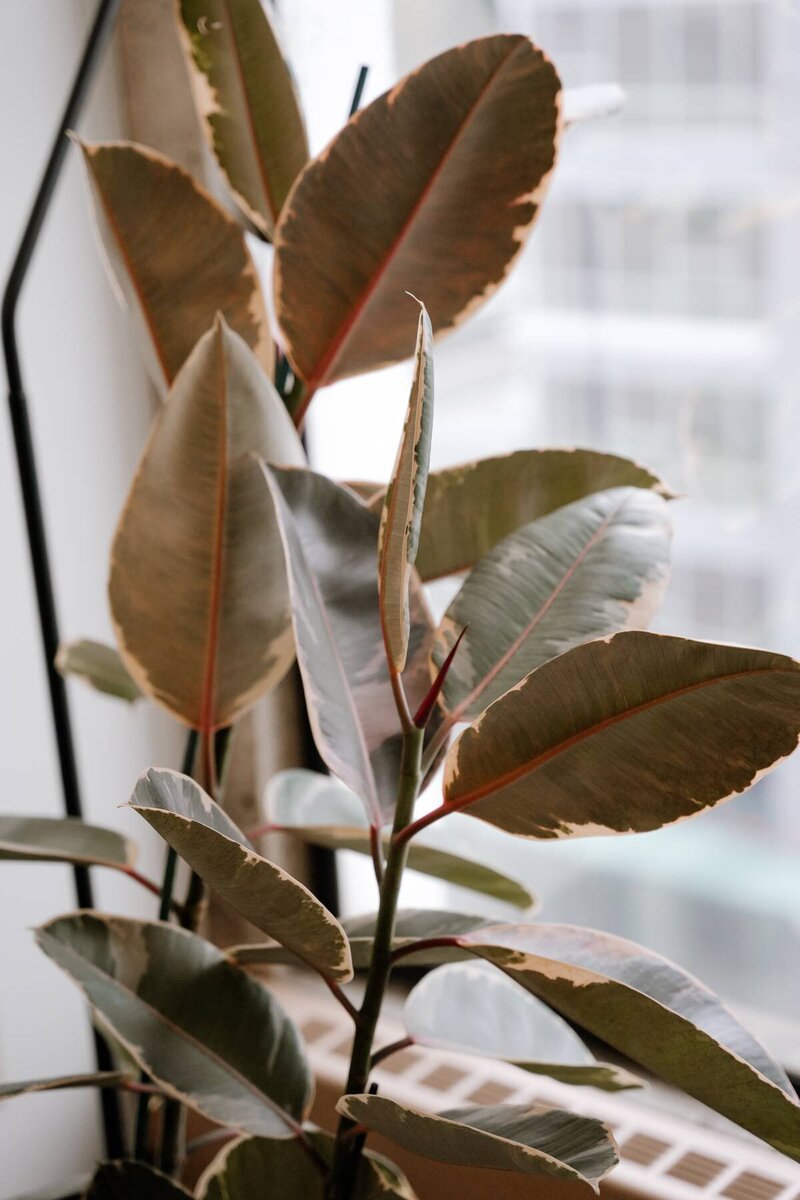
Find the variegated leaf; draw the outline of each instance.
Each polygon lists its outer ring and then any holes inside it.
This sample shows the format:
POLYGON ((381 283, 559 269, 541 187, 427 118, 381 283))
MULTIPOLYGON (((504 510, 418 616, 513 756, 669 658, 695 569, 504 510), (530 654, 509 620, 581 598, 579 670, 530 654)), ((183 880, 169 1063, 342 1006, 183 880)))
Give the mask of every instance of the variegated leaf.
POLYGON ((597 1120, 539 1105, 468 1106, 433 1114, 421 1112, 379 1095, 346 1095, 336 1105, 339 1112, 409 1150, 438 1162, 511 1171, 528 1175, 546 1175, 588 1185, 597 1192, 597 1184, 618 1161, 616 1146, 609 1127, 597 1120))
POLYGON ((352 963, 347 939, 339 923, 305 886, 257 852, 223 810, 190 778, 169 770, 149 769, 138 779, 130 804, 191 867, 212 888, 244 918, 329 979, 345 981, 352 977, 352 963))
POLYGON ((466 625, 467 631, 445 679, 442 694, 451 722, 471 720, 540 665, 580 643, 627 628, 646 628, 662 599, 669 577, 671 527, 665 501, 654 492, 639 488, 618 488, 593 494, 520 528, 497 545, 475 566, 450 605, 438 629, 432 654, 433 672, 440 668, 466 625))
MULTIPOLYGON (((378 826, 390 821, 395 801, 402 737, 383 647, 377 589, 376 560, 378 521, 349 490, 312 471, 271 471, 279 511, 285 511, 286 554, 291 573, 296 641, 309 711, 318 748, 329 769, 359 796, 367 811, 370 824, 378 826)), ((429 689, 428 660, 434 626, 419 586, 412 577, 411 610, 412 630, 403 684, 410 705, 415 709, 429 689)))
POLYGON ((598 1061, 570 1025, 545 1005, 484 963, 459 962, 439 967, 425 976, 410 993, 403 1008, 407 1032, 415 1044, 503 1060, 531 1073, 548 1076, 566 1084, 586 1086, 612 1091, 641 1087, 641 1081, 623 1068, 598 1061))
MULTIPOLYGON (((296 1139, 279 1141, 258 1138, 236 1140, 223 1148, 199 1180, 196 1191, 197 1200, 250 1200, 259 1195, 280 1196, 281 1200, 324 1200, 324 1178, 318 1167, 296 1139)), ((415 1200, 415 1196, 402 1172, 381 1155, 366 1150, 362 1156, 351 1200, 415 1200)), ((309 1129, 306 1133, 307 1142, 324 1164, 332 1160, 334 1140, 331 1135, 322 1131, 309 1129)))
POLYGON ((85 823, 82 819, 67 817, 63 818, 33 817, 21 815, 0 815, 0 860, 23 861, 62 862, 85 866, 106 866, 121 870, 134 863, 135 851, 131 843, 115 831, 85 823))
MULTIPOLYGON (((417 557, 417 568, 422 579, 426 581, 469 569, 503 539, 530 522, 593 493, 617 487, 646 488, 667 499, 674 498, 665 483, 653 473, 629 459, 585 449, 522 450, 429 473, 425 502, 425 515, 417 557)), ((363 484, 371 509, 381 511, 384 491, 379 485, 363 484)))
POLYGON ((157 418, 134 479, 114 538, 109 587, 112 613, 124 662, 140 688, 188 725, 206 732, 229 725, 284 674, 294 658, 288 593, 280 536, 254 453, 269 461, 297 464, 304 461, 303 449, 280 399, 243 342, 219 317, 191 354, 157 418))
MULTIPOLYGON (((435 826, 410 842, 407 864, 409 868, 458 886, 491 896, 522 909, 530 908, 536 901, 528 887, 506 862, 508 855, 507 838, 492 831, 479 830, 465 817, 453 816, 442 826, 435 826)), ((294 769, 277 773, 267 787, 267 806, 273 826, 282 832, 295 835, 312 844, 335 850, 348 850, 367 855, 371 853, 369 830, 358 798, 335 778, 306 770, 294 769)), ((384 843, 388 847, 389 833, 384 833, 384 843)))
MULTIPOLYGON (((428 946, 424 944, 419 951, 411 949, 414 943, 431 939, 445 939, 493 925, 492 919, 445 911, 432 910, 400 909, 397 915, 391 947, 393 951, 402 951, 404 964, 410 966, 435 966, 442 963, 460 962, 470 958, 469 952, 451 944, 428 946)), ((344 918, 342 924, 348 936, 355 970, 364 970, 369 967, 372 956, 377 913, 344 918)), ((231 946, 226 952, 230 960, 244 967, 296 962, 284 948, 275 943, 231 946)))
POLYGON ((169 1094, 214 1121, 257 1136, 293 1137, 307 1114, 313 1085, 298 1031, 268 991, 228 962, 220 950, 196 935, 164 923, 150 923, 86 912, 57 918, 36 930, 39 947, 83 990, 101 1026, 108 1027, 141 1069, 169 1094))
POLYGON ((242 214, 261 234, 271 241, 284 202, 294 180, 308 159, 307 136, 295 86, 275 33, 261 0, 178 0, 179 24, 196 102, 210 144, 242 214))
POLYGON ((417 335, 414 374, 403 433, 381 517, 378 548, 378 582, 381 622, 385 647, 393 671, 399 674, 405 669, 410 633, 409 591, 411 571, 416 558, 423 513, 433 422, 433 352, 431 323, 423 304, 420 314, 417 335))
POLYGON ((125 142, 94 145, 79 143, 90 186, 100 237, 116 295, 134 318, 149 371, 159 391, 165 394, 201 336, 209 329, 218 311, 253 351, 265 371, 271 376, 274 364, 274 349, 258 277, 242 233, 230 216, 180 167, 152 149, 125 142))
POLYGON ((552 838, 645 832, 688 818, 746 790, 796 748, 800 731, 800 664, 784 656, 764 651, 633 631, 584 644, 543 665, 499 699, 453 743, 446 762, 443 806, 436 814, 462 811, 523 837, 552 838))
POLYGON ((132 703, 141 697, 142 693, 126 668, 118 652, 114 647, 89 639, 82 639, 62 644, 59 648, 55 661, 56 668, 64 676, 72 675, 85 680, 96 690, 132 703))
POLYGON ((404 292, 409 289, 424 297, 437 336, 451 329, 489 297, 506 276, 537 216, 555 161, 560 125, 560 84, 552 64, 526 37, 498 35, 469 42, 432 59, 354 116, 322 154, 304 169, 287 201, 276 234, 275 307, 293 365, 312 392, 320 386, 407 357, 415 323, 404 292))
POLYGON ((453 944, 495 965, 554 1010, 649 1071, 692 1096, 791 1157, 800 1160, 800 1105, 782 1069, 735 1019, 710 990, 668 960, 629 941, 600 932, 571 926, 541 924, 526 926, 500 925, 457 936, 453 944))

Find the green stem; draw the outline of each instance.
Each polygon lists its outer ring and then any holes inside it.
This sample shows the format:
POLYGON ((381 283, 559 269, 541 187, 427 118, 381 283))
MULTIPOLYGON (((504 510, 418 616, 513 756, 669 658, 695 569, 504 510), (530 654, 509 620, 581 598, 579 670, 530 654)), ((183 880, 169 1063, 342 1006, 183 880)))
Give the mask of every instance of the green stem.
MULTIPOLYGON (((158 920, 169 921, 173 906, 174 889, 177 870, 178 856, 172 848, 168 846, 160 891, 160 898, 158 920)), ((147 1163, 147 1140, 149 1128, 149 1096, 144 1093, 140 1095, 137 1107, 134 1138, 134 1158, 147 1163)), ((191 730, 187 738, 181 770, 183 774, 191 775, 197 747, 198 734, 196 730, 191 730)), ((141 1075, 141 1081, 145 1082, 145 1076, 141 1075)))
MULTIPOLYGON (((167 1174, 173 1176, 179 1173, 185 1151, 185 1113, 179 1100, 167 1099, 164 1105, 160 1157, 161 1169, 167 1174)), ((207 776, 206 785, 213 793, 216 779, 222 773, 229 743, 227 734, 224 730, 217 741, 212 733, 204 736, 201 756, 204 764, 203 770, 207 776)), ((180 920, 181 927, 195 933, 202 918, 206 892, 204 883, 196 873, 192 872, 180 920)), ((184 765, 184 774, 191 774, 195 758, 197 732, 193 731, 194 741, 188 745, 184 765)))
MULTIPOLYGON (((407 844, 391 842, 383 879, 371 961, 351 1055, 350 1067, 345 1090, 347 1095, 367 1092, 375 1033, 392 965, 391 954, 400 886, 407 857, 407 844)), ((412 725, 404 734, 394 826, 393 832, 398 832, 410 822, 421 778, 421 759, 424 731, 412 725)), ((333 1163, 326 1189, 326 1200, 349 1200, 359 1165, 360 1147, 350 1135, 355 1123, 343 1117, 339 1126, 333 1163)))

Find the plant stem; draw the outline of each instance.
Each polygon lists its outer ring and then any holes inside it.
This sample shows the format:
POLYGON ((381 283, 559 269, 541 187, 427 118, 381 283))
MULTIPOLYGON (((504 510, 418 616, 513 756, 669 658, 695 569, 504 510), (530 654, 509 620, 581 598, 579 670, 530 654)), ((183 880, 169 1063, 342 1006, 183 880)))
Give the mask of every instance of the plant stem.
MULTIPOLYGON (((172 848, 168 846, 161 885, 158 919, 165 922, 169 921, 174 905, 173 899, 178 857, 172 848)), ((147 1162, 147 1138, 149 1127, 149 1096, 143 1092, 139 1098, 136 1115, 133 1156, 137 1160, 147 1162)), ((196 730, 191 730, 187 738, 181 769, 183 774, 191 775, 197 747, 198 734, 196 730)), ((147 1078, 142 1074, 141 1083, 147 1078)))
MULTIPOLYGON (((392 840, 384 873, 371 962, 351 1055, 350 1067, 345 1090, 347 1094, 360 1094, 367 1091, 374 1037, 391 969, 391 952, 400 886, 407 856, 407 845, 392 840)), ((420 765, 424 731, 412 725, 404 734, 394 826, 394 833, 404 829, 411 819, 421 777, 420 765)), ((349 1200, 359 1164, 360 1146, 348 1138, 354 1123, 345 1117, 340 1122, 332 1167, 326 1189, 327 1200, 349 1200)))
MULTIPOLYGON (((164 1105, 160 1157, 160 1166, 165 1173, 171 1176, 178 1174, 184 1153, 185 1139, 185 1113, 180 1102, 174 1099, 167 1099, 164 1105)), ((195 932, 199 926, 205 898, 205 886, 197 874, 192 872, 180 920, 181 927, 195 932)), ((224 763, 217 760, 216 748, 213 733, 203 736, 201 749, 202 769, 207 776, 206 785, 209 790, 214 788, 217 775, 221 773, 224 763)), ((184 774, 192 774, 198 735, 196 731, 192 731, 186 750, 184 762, 184 774)), ((226 739, 222 745, 223 754, 227 751, 228 743, 226 739)))

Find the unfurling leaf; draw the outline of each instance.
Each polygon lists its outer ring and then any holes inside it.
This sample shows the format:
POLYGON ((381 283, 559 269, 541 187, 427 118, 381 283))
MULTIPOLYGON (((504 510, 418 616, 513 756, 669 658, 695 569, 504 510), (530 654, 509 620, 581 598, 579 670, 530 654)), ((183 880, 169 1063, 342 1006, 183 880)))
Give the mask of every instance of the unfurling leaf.
POLYGON ((256 852, 240 830, 214 801, 190 778, 169 770, 150 769, 139 778, 130 803, 187 863, 211 887, 243 917, 328 978, 347 982, 353 975, 348 941, 340 924, 304 885, 256 852))
POLYGON ((104 1163, 99 1166, 85 1194, 85 1200, 188 1200, 191 1193, 161 1172, 142 1163, 131 1161, 114 1161, 104 1163))
MULTIPOLYGON (((496 924, 492 919, 445 911, 412 909, 398 911, 391 947, 392 951, 402 951, 404 966, 435 966, 442 963, 461 962, 470 958, 469 952, 456 945, 423 946, 420 950, 411 951, 410 947, 421 939, 452 939, 463 933, 471 932, 496 924)), ((358 971, 369 968, 372 957, 377 914, 344 918, 342 922, 349 939, 354 966, 358 971)), ((284 948, 276 944, 253 944, 229 947, 226 952, 230 959, 242 966, 259 966, 296 961, 284 948)))
POLYGON ((0 1083, 0 1101, 22 1095, 60 1090, 70 1090, 91 1087, 105 1088, 118 1086, 126 1078, 122 1072, 109 1071, 12 1082, 8 1083, 0 1083))
MULTIPOLYGON (((625 458, 583 449, 526 450, 484 459, 430 473, 426 491, 425 512, 416 565, 422 579, 426 581, 469 569, 498 543, 524 525, 566 505, 600 491, 618 487, 646 488, 667 499, 674 498, 664 482, 649 470, 625 458)), ((369 507, 376 511, 382 506, 384 490, 377 485, 361 485, 369 489, 369 507)))
POLYGON ((141 1069, 169 1094, 212 1120, 257 1136, 294 1137, 309 1108, 313 1084, 298 1031, 269 992, 228 962, 223 953, 200 937, 172 926, 89 913, 80 913, 55 919, 37 930, 38 945, 82 988, 102 1027, 108 1027, 141 1069))
POLYGON ((500 35, 472 41, 435 57, 355 115, 322 154, 305 168, 286 203, 276 233, 276 311, 293 365, 312 391, 323 385, 407 357, 415 322, 405 292, 410 289, 423 297, 437 335, 453 328, 493 292, 506 276, 538 213, 555 160, 560 127, 560 84, 552 64, 526 37, 500 35))
POLYGON ((493 548, 473 569, 449 607, 437 632, 432 657, 435 669, 441 667, 467 625, 465 641, 446 676, 442 696, 453 721, 471 720, 537 667, 578 644, 627 628, 646 628, 663 596, 669 576, 671 530, 665 501, 654 492, 638 488, 621 488, 597 493, 562 508, 519 529, 493 548))
POLYGON ((632 631, 582 645, 541 666, 494 703, 451 747, 445 767, 445 810, 463 811, 515 834, 538 839, 645 832, 690 817, 744 791, 795 749, 800 733, 800 664, 785 656, 758 650, 632 631))
POLYGON ((346 1095, 336 1105, 339 1112, 411 1151, 436 1161, 466 1166, 500 1169, 530 1175, 545 1175, 587 1184, 596 1191, 598 1182, 617 1162, 616 1144, 608 1127, 598 1120, 539 1105, 505 1105, 464 1107, 433 1114, 421 1112, 378 1095, 346 1095))
POLYGON ((115 291, 134 317, 150 374, 159 391, 165 394, 201 336, 208 330, 219 311, 230 327, 242 337, 270 376, 274 365, 274 350, 258 277, 242 233, 230 216, 183 170, 156 151, 132 143, 119 142, 99 145, 80 144, 89 180, 99 232, 115 291))
POLYGON ((555 925, 500 925, 457 936, 454 944, 492 963, 554 1010, 654 1074, 692 1096, 794 1159, 800 1159, 800 1106, 783 1070, 735 1019, 712 992, 668 960, 629 941, 589 929, 555 925))
POLYGON ((89 639, 82 639, 62 644, 59 648, 55 661, 56 668, 64 676, 74 675, 85 680, 96 690, 132 703, 141 697, 141 691, 127 670, 117 650, 111 646, 89 639))
POLYGON ((405 669, 411 627, 409 604, 410 578, 418 547, 429 464, 433 417, 433 352, 431 323, 423 304, 420 314, 417 335, 414 375, 404 428, 391 481, 386 496, 381 519, 378 548, 378 582, 381 620, 384 642, 392 670, 399 674, 405 669))
MULTIPOLYGON (((280 1197, 280 1200, 324 1200, 324 1179, 318 1167, 296 1139, 278 1141, 261 1138, 237 1139, 222 1149, 197 1183, 196 1200, 250 1200, 259 1195, 280 1197)), ((351 1200, 416 1200, 415 1195, 401 1171, 381 1155, 366 1150, 362 1157, 351 1200)), ((325 1164, 332 1161, 334 1138, 322 1131, 308 1129, 305 1137, 313 1150, 325 1164)))
POLYGON ((140 687, 186 724, 207 733, 230 724, 284 674, 294 658, 288 595, 280 536, 254 453, 269 461, 298 464, 304 460, 303 450, 282 403, 243 341, 219 318, 190 355, 157 419, 134 478, 116 533, 112 553, 109 594, 123 660, 140 687))
MULTIPOLYGON (((461 962, 443 966, 429 973, 409 994, 404 1009, 404 1019, 408 1033, 415 1044, 503 1060, 534 1074, 545 1075, 567 1084, 589 1086, 611 1091, 640 1087, 641 1081, 624 1069, 598 1061, 570 1025, 543 1004, 486 964, 461 962)), ((414 956, 407 956, 403 961, 409 964, 414 956)))
POLYGON ((261 0, 179 0, 179 24, 196 102, 210 145, 244 217, 271 241, 284 202, 294 180, 308 159, 308 147, 303 118, 294 84, 276 36, 261 0))
MULTIPOLYGON (((376 578, 378 520, 347 489, 312 471, 271 470, 271 485, 278 513, 283 513, 286 558, 293 595, 293 614, 298 655, 312 727, 318 748, 326 764, 363 802, 370 824, 378 826, 391 821, 403 739, 383 648, 376 578)), ((427 667, 434 627, 419 585, 412 574, 411 611, 411 636, 403 686, 412 708, 423 699, 429 684, 427 667)))
MULTIPOLYGON (((526 910, 536 902, 527 885, 504 863, 508 857, 507 837, 478 828, 465 817, 455 815, 442 824, 425 831, 409 843, 407 867, 452 884, 493 897, 526 910)), ((335 850, 350 850, 367 855, 371 853, 369 830, 358 798, 336 779, 306 770, 294 769, 277 773, 267 787, 267 807, 273 825, 312 844, 335 850)), ((383 840, 388 847, 388 832, 383 840)))
POLYGON ((0 820, 0 860, 21 861, 61 862, 85 866, 106 866, 117 869, 132 865, 135 858, 135 851, 131 843, 115 831, 88 824, 77 818, 30 817, 23 815, 1 815, 0 820))

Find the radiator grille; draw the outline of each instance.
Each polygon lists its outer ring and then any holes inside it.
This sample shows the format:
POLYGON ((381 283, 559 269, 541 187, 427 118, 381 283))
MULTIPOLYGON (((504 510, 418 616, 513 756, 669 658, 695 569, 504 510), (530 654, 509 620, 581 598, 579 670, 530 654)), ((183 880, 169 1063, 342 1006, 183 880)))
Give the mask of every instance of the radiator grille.
MULTIPOLYGON (((710 1127, 695 1120, 664 1113, 640 1098, 642 1093, 606 1094, 587 1088, 571 1087, 545 1077, 530 1075, 504 1063, 410 1047, 393 1055, 378 1066, 374 1077, 388 1095, 421 1109, 438 1110, 470 1103, 545 1103, 603 1119, 611 1126, 620 1147, 621 1162, 603 1189, 606 1196, 617 1190, 671 1200, 800 1200, 800 1166, 744 1134, 710 1127)), ((269 982, 301 1027, 317 1076, 340 1089, 351 1044, 349 1020, 333 1005, 327 992, 317 991, 305 976, 296 986, 290 977, 269 982)), ((377 1046, 394 1041, 404 1034, 400 1025, 390 1020, 381 1024, 377 1046)))

